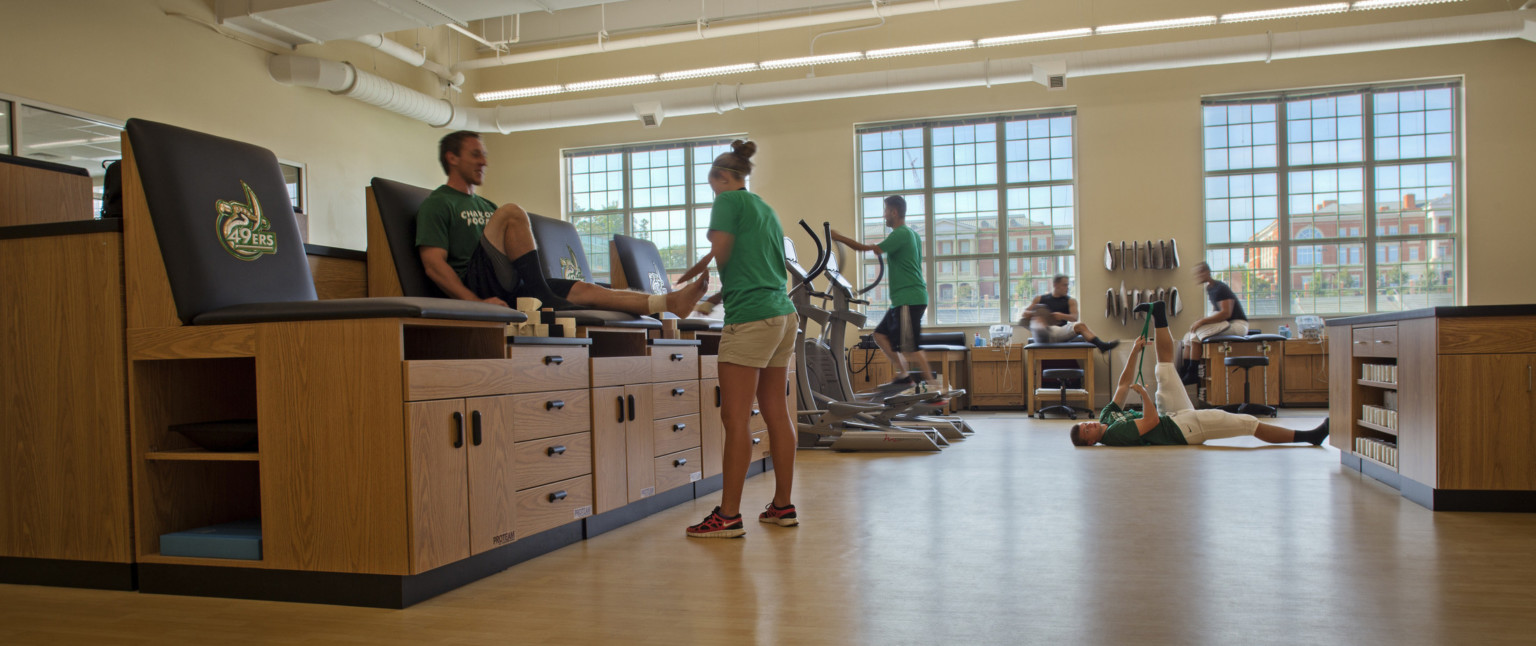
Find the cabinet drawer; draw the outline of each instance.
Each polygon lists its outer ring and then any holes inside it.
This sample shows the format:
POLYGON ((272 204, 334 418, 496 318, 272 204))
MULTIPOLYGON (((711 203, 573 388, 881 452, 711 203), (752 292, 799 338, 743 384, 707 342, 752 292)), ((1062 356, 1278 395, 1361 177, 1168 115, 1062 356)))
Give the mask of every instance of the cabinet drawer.
POLYGON ((630 356, 628 357, 600 357, 591 359, 591 387, 620 386, 654 382, 651 373, 651 356, 630 356))
POLYGON ((517 492, 517 538, 521 539, 592 515, 593 488, 591 475, 584 475, 579 477, 517 492))
POLYGON ((1373 352, 1375 348, 1373 344, 1375 335, 1374 332, 1376 328, 1352 328, 1352 341, 1351 348, 1353 356, 1375 356, 1373 352))
POLYGON ((698 413, 700 409, 699 385, 697 380, 688 380, 653 384, 653 419, 660 419, 698 413))
POLYGON ((701 355, 699 358, 700 372, 700 379, 711 379, 718 378, 718 355, 701 355))
POLYGON ((1322 344, 1303 341, 1287 341, 1283 343, 1283 351, 1285 355, 1319 355, 1326 354, 1326 346, 1322 344))
POLYGON ((655 458, 655 469, 656 489, 658 493, 691 483, 702 478, 702 450, 695 448, 655 458))
POLYGON ((589 431, 591 427, 590 406, 590 390, 584 388, 577 390, 570 390, 536 393, 513 396, 512 409, 513 433, 515 441, 520 442, 568 434, 579 431, 589 431))
POLYGON ((1010 345, 1005 348, 999 347, 989 347, 973 348, 970 353, 970 359, 974 362, 1002 362, 1009 361, 1016 362, 1022 360, 1023 352, 1021 346, 1010 345))
POLYGON ((514 467, 512 472, 516 489, 521 490, 590 474, 592 467, 592 442, 590 433, 583 432, 537 440, 516 443, 514 449, 514 467))
POLYGON ((749 415, 749 431, 754 432, 765 430, 767 427, 765 418, 761 413, 760 407, 755 403, 749 415))
POLYGON ((1354 356, 1389 357, 1398 357, 1397 326, 1384 326, 1353 329, 1352 346, 1354 356))
POLYGON ((520 376, 525 380, 526 387, 517 392, 528 392, 560 389, 583 388, 589 386, 589 349, 583 346, 560 346, 510 345, 508 359, 513 363, 520 376))
POLYGON ((653 346, 651 350, 652 370, 652 380, 657 382, 682 380, 699 378, 698 348, 690 346, 653 346))
POLYGON ((751 459, 754 460, 771 457, 771 447, 768 432, 765 430, 756 432, 751 435, 751 459))
POLYGON ((701 442, 701 423, 699 414, 681 416, 653 421, 654 455, 665 455, 693 448, 699 447, 701 442))

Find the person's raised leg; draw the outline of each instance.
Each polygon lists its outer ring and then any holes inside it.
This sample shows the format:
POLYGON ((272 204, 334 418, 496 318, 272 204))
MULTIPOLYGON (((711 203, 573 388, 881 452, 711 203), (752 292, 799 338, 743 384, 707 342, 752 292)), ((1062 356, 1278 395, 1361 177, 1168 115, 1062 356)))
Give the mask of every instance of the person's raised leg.
POLYGON ((1120 344, 1120 340, 1107 341, 1103 341, 1095 334, 1091 330, 1085 323, 1079 322, 1072 326, 1072 330, 1083 337, 1086 341, 1093 344, 1102 352, 1108 352, 1120 344))
POLYGON ((567 299, 577 305, 599 309, 643 315, 665 311, 685 319, 698 302, 703 299, 708 287, 709 277, 706 271, 701 278, 680 290, 663 295, 651 295, 640 292, 610 289, 591 283, 579 282, 572 286, 567 299))
POLYGON ((497 208, 483 231, 482 236, 507 257, 520 282, 520 294, 538 298, 546 307, 567 307, 572 304, 548 285, 533 235, 528 214, 518 205, 510 203, 497 208))
MULTIPOLYGON (((721 361, 718 366, 721 392, 721 414, 725 432, 723 451, 723 494, 719 512, 725 517, 739 516, 742 493, 750 461, 751 448, 749 424, 751 407, 757 394, 762 369, 721 361)), ((780 369, 780 383, 783 383, 784 369, 780 369)), ((793 447, 795 442, 791 439, 788 444, 793 447)), ((778 401, 785 401, 781 393, 778 401)))

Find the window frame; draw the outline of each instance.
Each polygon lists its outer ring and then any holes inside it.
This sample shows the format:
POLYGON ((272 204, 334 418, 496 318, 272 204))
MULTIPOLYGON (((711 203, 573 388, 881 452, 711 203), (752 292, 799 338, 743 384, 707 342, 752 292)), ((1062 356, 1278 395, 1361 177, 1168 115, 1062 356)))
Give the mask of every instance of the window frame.
MULTIPOLYGON (((578 218, 622 216, 622 234, 635 237, 636 214, 658 213, 683 211, 686 246, 685 257, 690 265, 709 251, 697 238, 698 229, 707 227, 709 222, 698 222, 698 216, 711 211, 713 199, 706 203, 696 201, 694 171, 699 162, 694 159, 695 149, 702 146, 728 146, 733 140, 748 140, 748 134, 741 133, 585 147, 560 149, 561 219, 579 227, 578 218), (636 207, 634 197, 636 189, 633 185, 633 153, 680 148, 683 152, 684 185, 685 201, 679 205, 636 207), (574 210, 572 159, 578 156, 592 156, 621 154, 621 168, 623 203, 618 209, 574 210)), ((610 258, 607 272, 598 272, 594 266, 592 279, 607 283, 612 278, 612 262, 610 258)), ((687 266, 667 269, 680 272, 686 270, 687 266)))
MULTIPOLYGON (((1046 258, 1069 276, 1070 295, 1077 299, 1081 266, 1079 259, 1082 249, 1079 213, 1078 166, 1079 126, 1076 106, 1059 106, 1026 110, 861 123, 853 124, 854 170, 854 216, 859 240, 866 243, 864 203, 867 199, 899 195, 909 199, 919 195, 923 201, 922 245, 924 277, 929 297, 923 325, 945 328, 964 328, 1016 322, 1017 311, 1034 299, 1032 295, 1015 304, 1013 260, 1027 265, 1046 258), (1070 178, 1009 182, 1007 123, 1059 118, 1070 118, 1070 178), (1050 248, 1013 251, 1010 247, 1010 190, 1017 189, 1064 187, 1071 189, 1071 246, 1064 249, 1050 248), (935 187, 934 129, 940 128, 990 123, 997 127, 994 182, 935 187), (923 160, 921 188, 864 191, 862 136, 868 134, 921 127, 923 160), (983 254, 978 243, 974 251, 962 252, 959 244, 949 253, 940 254, 936 222, 938 194, 995 191, 997 196, 997 243, 995 251, 983 254), (943 263, 952 263, 957 272, 962 263, 973 263, 974 273, 979 275, 984 262, 995 262, 998 286, 997 321, 939 323, 940 303, 947 300, 942 293, 939 270, 943 263)), ((879 323, 879 316, 870 315, 864 327, 868 329, 879 323)), ((857 262, 862 280, 865 262, 857 262)), ((871 304, 871 313, 882 311, 871 304)))
MULTIPOLYGON (((1284 317, 1317 313, 1297 311, 1292 295, 1292 255, 1302 246, 1333 245, 1340 256, 1353 257, 1354 245, 1358 245, 1360 260, 1358 264, 1335 263, 1341 274, 1346 267, 1362 266, 1363 311, 1326 312, 1327 317, 1400 311, 1380 308, 1378 301, 1378 257, 1402 245, 1417 243, 1429 250, 1433 245, 1449 241, 1455 257, 1453 264, 1455 287, 1450 293, 1454 305, 1463 305, 1467 291, 1465 232, 1467 217, 1465 187, 1465 87, 1461 77, 1309 88, 1201 97, 1201 232, 1204 250, 1248 250, 1252 256, 1276 249, 1277 298, 1280 308, 1276 314, 1256 314, 1250 309, 1249 316, 1284 317), (1442 156, 1378 158, 1376 147, 1376 95, 1431 89, 1451 89, 1451 154, 1442 156), (1390 233, 1377 233, 1379 210, 1376 173, 1379 168, 1450 163, 1455 223, 1450 231, 1438 232, 1426 225, 1421 232, 1407 233, 1392 225, 1390 233), (1357 161, 1291 165, 1290 136, 1287 102, 1348 95, 1361 95, 1361 159, 1357 161), (1289 173, 1360 168, 1362 197, 1359 232, 1349 236, 1342 225, 1335 236, 1327 238, 1292 237, 1289 173), (1271 173, 1276 176, 1276 239, 1211 243, 1204 185, 1208 178, 1271 173), (1265 103, 1276 107, 1275 165, 1209 171, 1205 166, 1206 141, 1204 111, 1206 107, 1265 103)), ((1389 267, 1406 261, 1407 252, 1397 252, 1397 260, 1382 259, 1389 267)), ((1427 262, 1432 254, 1425 253, 1418 262, 1427 262)))

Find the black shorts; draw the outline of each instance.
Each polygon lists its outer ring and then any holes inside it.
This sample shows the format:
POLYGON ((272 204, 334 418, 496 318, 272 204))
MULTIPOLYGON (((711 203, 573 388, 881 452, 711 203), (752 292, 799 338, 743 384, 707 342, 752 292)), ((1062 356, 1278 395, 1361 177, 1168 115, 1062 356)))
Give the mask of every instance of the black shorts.
MULTIPOLYGON (((516 307, 516 299, 520 297, 536 297, 532 290, 528 289, 507 257, 483 239, 471 256, 465 272, 461 277, 465 287, 481 298, 495 297, 504 300, 511 307, 516 307)), ((558 297, 567 298, 572 288, 578 281, 546 277, 545 282, 558 297)))
POLYGON ((918 341, 921 334, 922 321, 927 305, 906 305, 894 307, 887 311, 884 317, 875 329, 875 333, 883 335, 890 339, 895 349, 900 352, 916 352, 918 348, 918 341))

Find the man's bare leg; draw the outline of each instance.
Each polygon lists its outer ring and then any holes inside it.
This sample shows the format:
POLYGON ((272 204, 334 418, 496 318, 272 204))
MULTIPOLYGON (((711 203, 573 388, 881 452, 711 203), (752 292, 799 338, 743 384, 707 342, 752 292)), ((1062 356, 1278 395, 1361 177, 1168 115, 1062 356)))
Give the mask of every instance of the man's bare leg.
POLYGON ((516 259, 537 248, 532 234, 530 221, 526 212, 516 204, 509 203, 499 207, 484 228, 483 236, 510 259, 516 259))
POLYGON ((893 381, 898 380, 906 376, 908 372, 908 366, 904 358, 901 354, 895 352, 888 336, 879 332, 874 332, 873 337, 877 345, 887 357, 892 365, 893 375, 893 381))
POLYGON ((1072 326, 1073 331, 1084 337, 1084 340, 1094 345, 1104 352, 1108 351, 1119 345, 1119 340, 1105 342, 1100 340, 1089 328, 1085 323, 1078 322, 1072 326))
MULTIPOLYGON (((641 292, 608 289, 588 282, 579 282, 574 285, 566 298, 574 304, 605 310, 619 311, 642 315, 653 313, 649 304, 649 295, 641 292)), ((708 273, 685 288, 666 294, 666 311, 683 318, 687 317, 694 307, 704 296, 708 286, 708 273)))
MULTIPOLYGON (((915 364, 920 370, 923 381, 930 381, 933 377, 930 366, 925 354, 922 350, 910 353, 906 353, 906 357, 915 359, 915 364)), ((907 365, 914 365, 914 361, 906 361, 907 365)))

